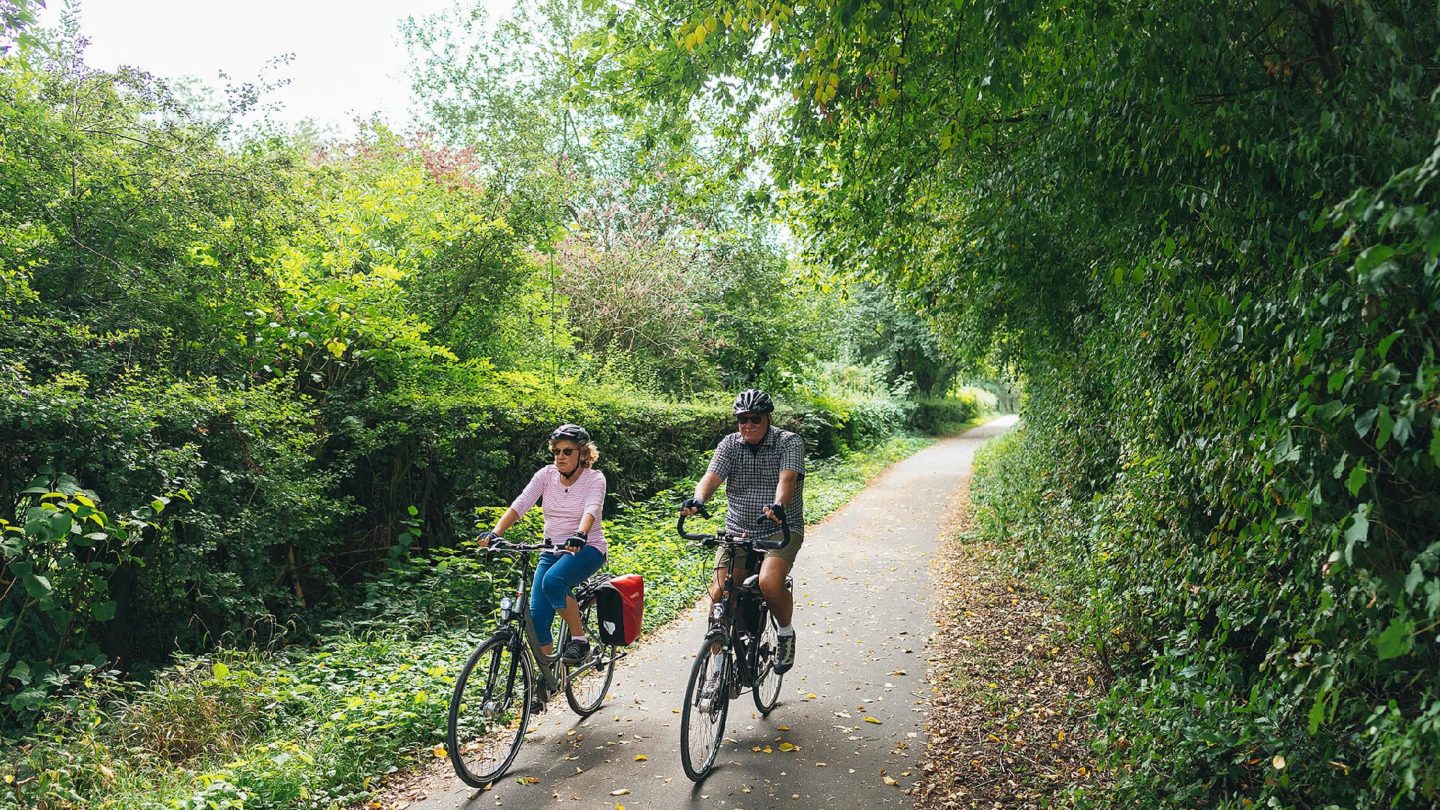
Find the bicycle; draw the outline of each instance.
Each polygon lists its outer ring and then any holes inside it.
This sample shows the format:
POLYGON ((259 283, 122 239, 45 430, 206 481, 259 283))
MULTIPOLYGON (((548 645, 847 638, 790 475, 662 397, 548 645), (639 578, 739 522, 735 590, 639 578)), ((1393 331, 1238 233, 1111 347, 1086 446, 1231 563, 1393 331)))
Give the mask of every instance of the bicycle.
MULTIPOLYGON (((783 675, 774 671, 778 628, 759 590, 759 573, 752 574, 738 587, 731 607, 732 580, 738 559, 744 551, 744 569, 758 572, 763 551, 782 548, 791 541, 788 522, 782 522, 779 529, 760 536, 721 530, 709 535, 687 533, 684 527, 686 516, 681 514, 676 531, 684 538, 710 547, 724 545, 732 549, 721 589, 721 598, 713 604, 707 632, 692 667, 681 717, 681 762, 687 777, 698 783, 704 779, 712 768, 723 737, 729 702, 750 688, 756 708, 766 717, 778 703, 783 675), (722 669, 713 694, 705 694, 711 666, 718 662, 722 669), (783 533, 782 543, 767 539, 778 532, 783 533)), ((794 588, 791 576, 784 582, 787 589, 794 588)), ((708 518, 709 514, 701 508, 700 516, 708 518)))
MULTIPOLYGON (((592 648, 582 661, 567 665, 561 660, 560 643, 548 657, 541 650, 530 613, 526 587, 533 575, 530 552, 550 549, 544 544, 525 545, 494 541, 485 551, 489 553, 515 554, 522 563, 515 591, 500 600, 500 622, 494 632, 470 655, 456 682, 449 708, 446 749, 459 779, 471 787, 484 787, 503 775, 518 754, 534 710, 543 711, 549 698, 563 690, 571 709, 583 719, 599 709, 613 680, 616 661, 626 655, 601 641, 595 603, 596 590, 611 577, 600 573, 572 589, 592 648)), ((564 620, 557 616, 557 626, 563 626, 564 620)))

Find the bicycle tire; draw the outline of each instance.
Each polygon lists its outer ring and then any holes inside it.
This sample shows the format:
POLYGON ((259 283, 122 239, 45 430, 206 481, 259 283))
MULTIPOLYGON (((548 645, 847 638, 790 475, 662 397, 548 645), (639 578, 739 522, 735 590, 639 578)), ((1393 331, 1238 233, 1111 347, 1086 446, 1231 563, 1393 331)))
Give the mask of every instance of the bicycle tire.
POLYGON ((566 686, 566 698, 572 710, 581 717, 588 717, 599 709, 613 681, 616 659, 616 646, 601 642, 598 614, 596 603, 592 599, 580 609, 582 625, 591 643, 591 650, 587 657, 570 671, 566 686))
POLYGON ((759 618, 763 630, 753 642, 754 683, 752 694, 755 706, 762 716, 767 716, 777 706, 784 674, 774 671, 775 658, 778 644, 777 626, 769 611, 762 607, 759 618))
POLYGON ((687 777, 697 783, 703 780, 712 769, 722 741, 729 705, 730 681, 734 676, 729 664, 730 656, 722 653, 719 659, 722 667, 721 681, 715 706, 709 711, 703 711, 699 705, 701 692, 714 656, 711 651, 713 639, 707 635, 697 654, 688 682, 681 714, 681 762, 687 777), (698 760, 691 748, 693 734, 695 742, 700 744, 698 760))
POLYGON ((455 685, 449 709, 447 729, 447 751, 458 778, 471 787, 484 787, 500 777, 512 764, 523 742, 531 714, 531 704, 535 691, 535 676, 530 659, 519 638, 496 635, 483 642, 467 660, 455 685))

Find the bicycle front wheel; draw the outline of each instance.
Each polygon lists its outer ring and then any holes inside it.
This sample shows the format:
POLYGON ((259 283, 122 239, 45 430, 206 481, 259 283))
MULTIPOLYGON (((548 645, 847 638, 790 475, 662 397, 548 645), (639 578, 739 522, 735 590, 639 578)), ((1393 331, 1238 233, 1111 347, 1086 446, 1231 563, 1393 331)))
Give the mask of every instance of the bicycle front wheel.
POLYGON ((566 687, 566 696, 571 709, 582 717, 587 717, 599 709, 613 680, 616 660, 616 647, 601 642, 597 607, 593 599, 581 608, 581 621, 592 647, 585 658, 576 664, 570 672, 566 687))
POLYGON ((491 783, 509 768, 521 747, 530 717, 535 680, 531 662, 519 638, 492 636, 470 656, 456 683, 450 706, 447 735, 447 751, 458 777, 471 787, 483 787, 491 783))
POLYGON ((755 682, 752 692, 755 705, 763 716, 767 716, 775 707, 778 702, 783 678, 783 674, 775 671, 775 660, 778 646, 777 627, 774 618, 763 608, 760 615, 761 632, 754 642, 754 666, 755 682))
POLYGON ((712 768, 722 742, 729 703, 730 680, 733 676, 729 664, 729 656, 722 651, 718 656, 712 653, 713 640, 707 637, 696 656, 687 687, 681 720, 681 762, 687 777, 696 782, 702 781, 712 768))

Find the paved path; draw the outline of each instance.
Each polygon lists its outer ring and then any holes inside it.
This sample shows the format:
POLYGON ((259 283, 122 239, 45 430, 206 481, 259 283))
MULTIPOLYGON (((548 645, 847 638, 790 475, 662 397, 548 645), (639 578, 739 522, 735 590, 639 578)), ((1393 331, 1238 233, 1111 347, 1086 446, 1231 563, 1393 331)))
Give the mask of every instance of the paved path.
POLYGON ((893 467, 826 522, 810 528, 796 571, 797 664, 784 680, 780 703, 767 719, 759 716, 748 693, 731 703, 724 746, 708 779, 696 787, 685 777, 679 761, 679 709, 690 667, 702 638, 705 615, 698 607, 657 633, 620 663, 607 705, 591 718, 580 720, 559 701, 537 718, 514 766, 490 791, 480 792, 460 784, 443 761, 425 779, 426 798, 410 807, 431 809, 507 807, 648 808, 900 808, 914 805, 904 790, 918 781, 917 765, 924 743, 926 640, 931 631, 929 563, 961 480, 969 473, 974 450, 1015 423, 1007 416, 955 438, 945 439, 893 467), (799 748, 782 752, 781 741, 799 748))

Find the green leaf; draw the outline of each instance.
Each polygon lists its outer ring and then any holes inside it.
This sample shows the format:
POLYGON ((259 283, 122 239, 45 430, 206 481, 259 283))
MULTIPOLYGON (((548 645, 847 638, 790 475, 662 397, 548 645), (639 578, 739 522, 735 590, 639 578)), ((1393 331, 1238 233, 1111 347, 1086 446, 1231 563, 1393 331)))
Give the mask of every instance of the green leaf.
POLYGON ((219 681, 223 681, 229 677, 231 671, 229 667, 222 662, 217 662, 213 664, 212 671, 215 680, 219 681))
POLYGON ((43 576, 30 574, 21 577, 28 595, 34 599, 41 599, 47 596, 52 592, 53 588, 48 578, 43 576))
POLYGON ((63 511, 55 514, 49 519, 49 529, 53 538, 63 538, 68 535, 73 524, 73 519, 71 514, 67 511, 63 511))
POLYGON ((1389 660, 1409 653, 1413 646, 1413 625, 1408 618, 1395 617, 1381 634, 1374 637, 1373 642, 1380 660, 1389 660))
POLYGON ((1347 565, 1353 565, 1353 547, 1357 544, 1365 542, 1368 537, 1368 529, 1369 523, 1368 518, 1369 504, 1362 504, 1352 516, 1351 524, 1344 534, 1345 545, 1344 556, 1347 565))
POLYGON ((1403 334, 1403 330, 1397 330, 1380 341, 1377 347, 1377 352, 1382 362, 1383 362, 1389 350, 1395 341, 1403 334))
POLYGON ((1308 721, 1308 730, 1311 735, 1315 734, 1324 720, 1325 715, 1324 696, 1323 694, 1316 697, 1307 715, 1308 721))
POLYGON ((1424 572, 1419 563, 1414 562, 1405 580, 1404 589, 1406 596, 1412 596, 1417 588, 1424 579, 1424 572))
POLYGON ((1383 449, 1391 437, 1394 427, 1394 422, 1388 406, 1381 405, 1379 409, 1379 416, 1378 421, 1379 427, 1379 431, 1376 442, 1376 449, 1383 449))
POLYGON ((9 678, 16 680, 21 684, 27 686, 31 683, 31 667, 27 661, 21 660, 15 663, 9 673, 9 678))
POLYGON ((1368 480, 1368 470, 1364 467, 1363 463, 1357 463, 1352 469, 1345 482, 1345 486, 1352 496, 1357 496, 1368 480))
POLYGON ((96 604, 91 611, 93 617, 97 620, 102 622, 111 620, 115 615, 117 610, 117 603, 112 600, 96 604))
POLYGON ((1354 423, 1357 434, 1363 438, 1368 435, 1376 419, 1378 413, 1378 409, 1371 409, 1358 415, 1354 423))
POLYGON ((1411 417, 1404 414, 1400 414, 1395 419, 1392 433, 1396 441, 1402 446, 1407 445, 1412 433, 1411 417))

